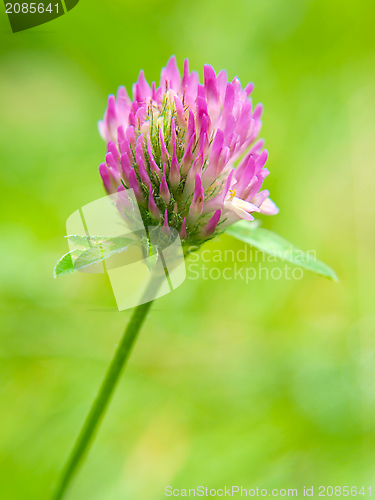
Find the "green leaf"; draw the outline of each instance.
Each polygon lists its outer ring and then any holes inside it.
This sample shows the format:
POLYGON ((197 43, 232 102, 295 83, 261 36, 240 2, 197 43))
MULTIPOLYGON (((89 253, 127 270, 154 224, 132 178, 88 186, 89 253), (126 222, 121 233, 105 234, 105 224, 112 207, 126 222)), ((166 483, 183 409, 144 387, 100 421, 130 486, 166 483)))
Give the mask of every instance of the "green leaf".
POLYGON ((130 238, 122 236, 93 236, 73 235, 69 235, 65 237, 79 248, 86 250, 92 247, 100 247, 104 249, 104 251, 110 251, 126 249, 128 245, 134 242, 134 240, 130 238))
POLYGON ((112 254, 115 252, 126 250, 128 247, 136 242, 134 239, 126 237, 108 237, 104 238, 101 242, 101 246, 105 249, 106 252, 110 252, 112 254))
POLYGON ((131 243, 132 245, 135 241, 129 238, 121 237, 113 237, 110 239, 97 241, 95 246, 90 247, 83 251, 74 262, 74 266, 75 270, 78 270, 93 264, 95 264, 114 255, 116 253, 126 250, 131 243))
POLYGON ((69 239, 70 243, 71 242, 78 247, 86 248, 90 246, 91 246, 90 238, 88 236, 78 235, 67 235, 69 236, 65 236, 65 238, 69 239))
POLYGON ((242 220, 227 229, 226 233, 268 254, 287 261, 338 282, 338 278, 334 270, 324 263, 308 253, 302 251, 280 236, 273 232, 264 228, 251 226, 248 221, 242 220))
POLYGON ((54 277, 58 277, 70 273, 77 271, 88 266, 99 262, 110 257, 116 253, 126 250, 130 245, 135 243, 135 240, 126 237, 96 236, 70 235, 66 237, 78 248, 61 257, 54 268, 54 277))
POLYGON ((65 274, 71 273, 75 271, 71 254, 69 251, 68 253, 62 256, 58 261, 55 266, 54 271, 54 278, 56 278, 65 274))
POLYGON ((77 271, 90 265, 100 262, 104 259, 106 254, 98 247, 93 247, 82 252, 75 261, 73 265, 75 270, 77 271))

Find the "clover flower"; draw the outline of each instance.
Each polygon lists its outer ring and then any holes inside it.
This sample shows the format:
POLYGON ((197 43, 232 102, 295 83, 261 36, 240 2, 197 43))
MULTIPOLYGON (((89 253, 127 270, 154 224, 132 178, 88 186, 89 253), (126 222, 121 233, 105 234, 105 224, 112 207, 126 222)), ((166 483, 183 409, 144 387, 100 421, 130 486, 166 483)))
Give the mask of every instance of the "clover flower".
MULTIPOLYGON (((258 136, 261 126, 262 105, 253 108, 250 96, 254 85, 248 84, 243 90, 238 79, 228 82, 225 70, 216 74, 211 66, 204 65, 204 84, 200 84, 197 73, 190 71, 186 59, 182 79, 173 56, 162 71, 160 85, 148 85, 142 70, 133 88, 133 102, 128 96, 124 87, 120 87, 116 98, 110 94, 103 120, 99 122, 99 130, 107 145, 106 159, 99 168, 105 189, 110 196, 96 200, 107 205, 100 205, 99 218, 105 226, 110 217, 104 215, 109 206, 117 225, 119 212, 130 229, 125 235, 101 234, 72 234, 67 236, 72 248, 58 260, 54 270, 55 277, 80 270, 107 259, 106 266, 114 287, 124 293, 118 301, 119 309, 124 309, 129 299, 136 305, 98 393, 62 473, 54 494, 54 500, 62 500, 87 452, 106 409, 142 325, 154 300, 180 285, 186 275, 181 265, 185 256, 200 244, 227 229, 228 234, 270 255, 335 280, 338 276, 329 266, 297 248, 279 235, 246 221, 253 220, 253 213, 276 214, 279 210, 269 197, 269 191, 260 189, 269 172, 265 167, 268 154, 258 136), (133 263, 139 275, 136 280, 128 266, 133 263), (150 273, 144 273, 139 265, 146 264, 150 273), (179 280, 172 283, 171 272, 179 280), (125 274, 115 272, 119 266, 125 274), (176 231, 182 240, 182 250, 176 231), (124 251, 131 246, 130 254, 124 251)), ((73 227, 81 227, 81 218, 73 218, 73 227)), ((125 228, 121 225, 115 228, 120 232, 125 228)), ((108 221, 109 233, 114 227, 108 221)), ((96 212, 90 220, 96 221, 96 212)))
POLYGON ((204 84, 200 84, 197 72, 189 72, 189 62, 185 59, 182 79, 177 66, 175 57, 171 57, 162 71, 159 88, 154 82, 149 86, 142 70, 133 88, 133 100, 130 99, 124 87, 119 87, 117 97, 110 95, 103 120, 99 122, 99 132, 108 145, 105 160, 99 167, 104 186, 108 194, 130 188, 134 191, 145 225, 171 227, 176 229, 184 243, 200 243, 215 236, 240 219, 254 220, 253 213, 276 214, 279 210, 269 197, 269 191, 260 189, 269 172, 265 167, 268 155, 266 150, 262 150, 264 140, 257 140, 261 126, 262 105, 258 104, 253 108, 250 96, 254 86, 250 82, 243 90, 237 76, 229 83, 225 70, 216 74, 211 66, 204 65, 204 84))

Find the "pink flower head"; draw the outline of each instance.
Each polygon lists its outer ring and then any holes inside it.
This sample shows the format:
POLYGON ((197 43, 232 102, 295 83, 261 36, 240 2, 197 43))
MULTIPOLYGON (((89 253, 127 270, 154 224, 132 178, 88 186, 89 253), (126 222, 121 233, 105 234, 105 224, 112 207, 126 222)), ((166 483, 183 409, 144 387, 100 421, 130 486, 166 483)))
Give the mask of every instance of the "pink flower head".
POLYGON ((250 96, 254 85, 249 84, 243 89, 237 76, 230 83, 224 70, 216 74, 212 66, 204 65, 204 83, 199 83, 197 72, 190 72, 187 59, 181 78, 175 57, 171 57, 162 72, 159 86, 148 84, 142 70, 133 88, 133 100, 130 99, 124 87, 120 87, 116 98, 110 94, 103 120, 99 122, 99 131, 107 145, 106 162, 100 165, 100 172, 106 192, 113 193, 121 183, 133 189, 139 203, 142 216, 146 225, 162 225, 175 228, 186 242, 201 242, 218 234, 231 224, 241 219, 253 220, 253 214, 258 212, 270 215, 278 213, 278 209, 269 197, 269 191, 260 189, 269 172, 265 167, 268 155, 266 150, 262 151, 263 141, 257 140, 261 126, 262 105, 258 104, 254 109, 250 96))

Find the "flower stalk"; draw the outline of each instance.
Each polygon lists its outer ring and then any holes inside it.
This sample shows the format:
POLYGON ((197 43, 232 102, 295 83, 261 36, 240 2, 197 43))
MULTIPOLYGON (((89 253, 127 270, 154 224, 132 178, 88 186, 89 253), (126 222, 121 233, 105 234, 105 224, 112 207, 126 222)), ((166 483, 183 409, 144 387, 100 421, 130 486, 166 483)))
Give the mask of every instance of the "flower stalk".
POLYGON ((108 369, 99 391, 98 395, 92 406, 74 446, 62 474, 53 496, 53 500, 62 500, 76 473, 90 447, 96 432, 100 424, 115 388, 128 359, 142 325, 153 302, 152 300, 136 307, 127 326, 108 369))

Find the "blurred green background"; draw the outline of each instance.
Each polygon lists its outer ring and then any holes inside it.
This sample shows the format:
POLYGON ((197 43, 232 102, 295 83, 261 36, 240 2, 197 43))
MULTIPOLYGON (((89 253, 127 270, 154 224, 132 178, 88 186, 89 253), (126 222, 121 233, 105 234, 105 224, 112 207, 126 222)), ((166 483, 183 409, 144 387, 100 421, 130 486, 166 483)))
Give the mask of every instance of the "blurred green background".
MULTIPOLYGON (((218 2, 211 0, 165 2, 146 0, 140 2, 83 0, 70 13, 45 25, 13 35, 3 9, 0 18, 0 112, 1 252, 0 297, 0 498, 46 500, 77 435, 131 312, 118 312, 107 276, 80 273, 53 281, 53 263, 66 251, 65 221, 74 210, 104 195, 97 169, 106 149, 96 130, 108 97, 122 83, 130 89, 142 67, 149 81, 159 79, 160 69, 174 53, 181 68, 185 56, 201 76, 204 62, 255 85, 253 100, 264 104, 262 135, 270 152, 266 185, 280 209, 279 216, 264 218, 264 224, 302 248, 316 250, 318 257, 334 267, 341 280, 339 285, 305 271, 302 280, 255 280, 247 285, 243 280, 187 280, 177 291, 160 299, 153 307, 89 455, 67 498, 71 500, 155 500, 164 498, 164 487, 186 488, 240 485, 249 488, 297 488, 327 485, 375 486, 375 315, 374 311, 375 133, 375 6, 373 0, 352 2, 333 0, 278 0, 218 2)), ((211 249, 241 249, 245 245, 225 235, 209 244, 211 249)))

